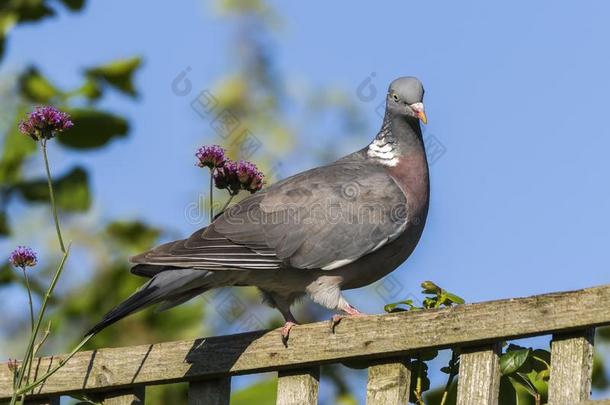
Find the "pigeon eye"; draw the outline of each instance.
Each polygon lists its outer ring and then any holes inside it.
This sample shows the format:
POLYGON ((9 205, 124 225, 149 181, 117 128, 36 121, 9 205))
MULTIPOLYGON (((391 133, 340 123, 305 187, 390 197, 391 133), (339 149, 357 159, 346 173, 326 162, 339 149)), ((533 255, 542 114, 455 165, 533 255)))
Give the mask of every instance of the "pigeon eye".
POLYGON ((392 99, 393 97, 394 101, 398 102, 399 101, 399 97, 395 94, 392 94, 392 99))

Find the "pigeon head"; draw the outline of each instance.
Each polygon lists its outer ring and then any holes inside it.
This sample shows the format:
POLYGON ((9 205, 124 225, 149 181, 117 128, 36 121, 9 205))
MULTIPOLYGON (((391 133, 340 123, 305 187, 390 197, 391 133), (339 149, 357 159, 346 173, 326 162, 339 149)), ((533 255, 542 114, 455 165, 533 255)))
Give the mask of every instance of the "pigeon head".
POLYGON ((427 118, 425 114, 423 102, 424 90, 422 83, 416 77, 403 77, 393 80, 389 87, 387 101, 387 110, 397 115, 405 116, 410 119, 420 119, 425 125, 427 122, 427 118))

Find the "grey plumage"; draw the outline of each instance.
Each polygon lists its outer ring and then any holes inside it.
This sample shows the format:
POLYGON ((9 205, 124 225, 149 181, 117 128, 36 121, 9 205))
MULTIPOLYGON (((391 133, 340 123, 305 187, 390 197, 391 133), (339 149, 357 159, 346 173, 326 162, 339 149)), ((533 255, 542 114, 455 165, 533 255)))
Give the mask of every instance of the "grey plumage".
POLYGON ((263 292, 267 303, 279 309, 289 323, 296 322, 290 311, 290 306, 296 298, 305 294, 321 305, 351 313, 357 311, 341 296, 341 290, 360 287, 372 283, 392 271, 408 257, 416 246, 424 226, 428 208, 428 170, 419 122, 426 120, 423 110, 423 87, 416 78, 400 78, 390 84, 384 121, 378 134, 368 146, 333 163, 303 172, 279 182, 241 201, 216 218, 209 227, 197 231, 188 238, 164 244, 132 258, 134 274, 152 278, 143 287, 110 312, 88 333, 94 333, 129 314, 150 305, 160 304, 159 309, 166 309, 182 303, 212 288, 240 285, 256 286, 263 292))

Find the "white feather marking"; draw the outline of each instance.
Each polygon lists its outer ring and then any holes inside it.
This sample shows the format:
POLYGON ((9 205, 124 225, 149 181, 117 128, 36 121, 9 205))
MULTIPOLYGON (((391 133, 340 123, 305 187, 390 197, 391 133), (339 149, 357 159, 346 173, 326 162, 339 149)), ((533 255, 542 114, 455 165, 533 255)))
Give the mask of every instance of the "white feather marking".
POLYGON ((341 259, 332 262, 326 266, 322 267, 322 270, 332 270, 343 266, 353 262, 355 260, 353 259, 341 259))
POLYGON ((377 138, 369 146, 367 151, 367 155, 371 158, 378 159, 381 164, 388 166, 393 167, 397 165, 399 160, 396 156, 393 146, 389 143, 382 144, 380 147, 377 138))

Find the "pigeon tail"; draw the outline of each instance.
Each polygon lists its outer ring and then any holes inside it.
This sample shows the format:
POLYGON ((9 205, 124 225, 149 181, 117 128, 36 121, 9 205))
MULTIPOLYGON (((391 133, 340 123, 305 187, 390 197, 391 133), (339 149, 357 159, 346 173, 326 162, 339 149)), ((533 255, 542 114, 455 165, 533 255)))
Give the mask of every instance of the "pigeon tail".
POLYGON ((168 270, 155 275, 133 294, 106 314, 101 321, 91 328, 84 336, 87 336, 96 334, 107 327, 133 313, 155 304, 160 304, 157 311, 163 311, 185 302, 206 291, 215 287, 209 280, 212 273, 202 270, 181 269, 177 270, 168 270))

